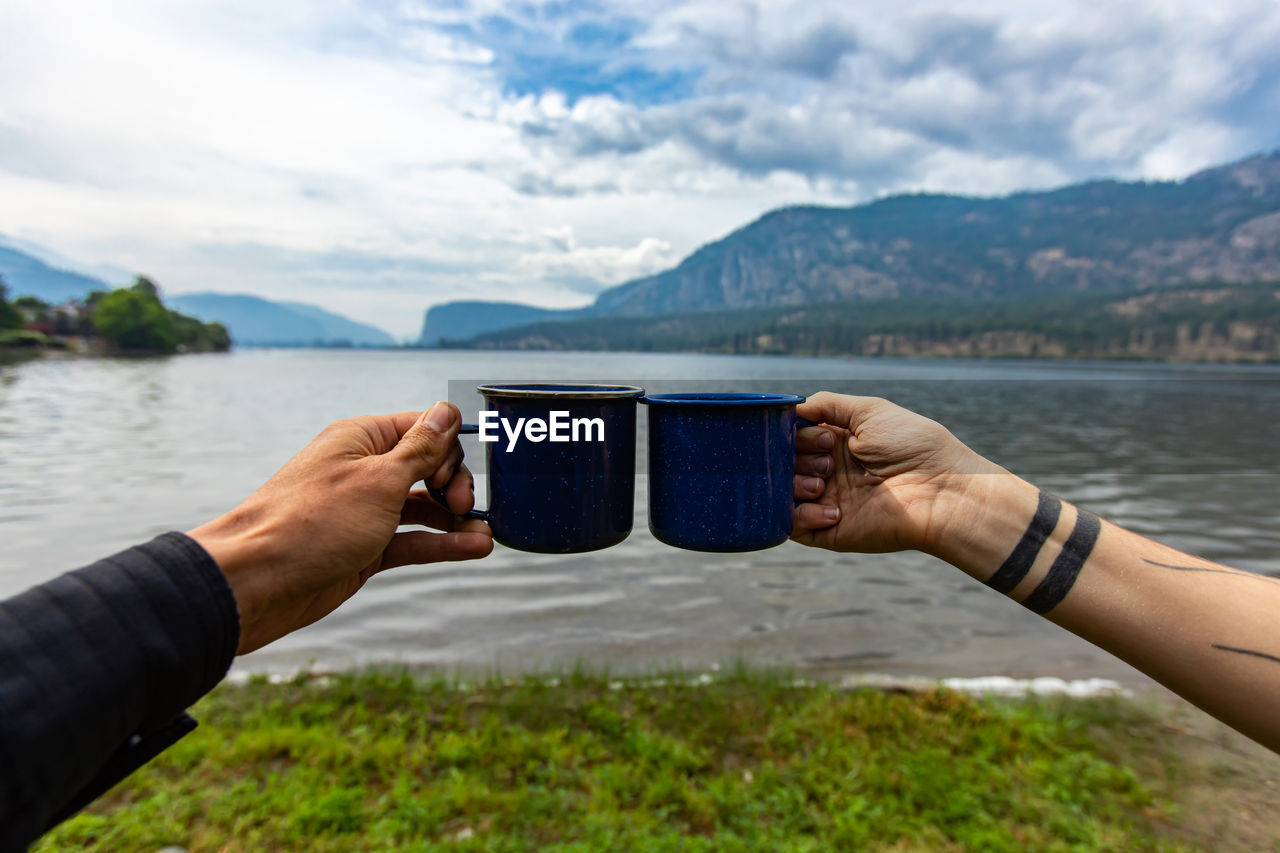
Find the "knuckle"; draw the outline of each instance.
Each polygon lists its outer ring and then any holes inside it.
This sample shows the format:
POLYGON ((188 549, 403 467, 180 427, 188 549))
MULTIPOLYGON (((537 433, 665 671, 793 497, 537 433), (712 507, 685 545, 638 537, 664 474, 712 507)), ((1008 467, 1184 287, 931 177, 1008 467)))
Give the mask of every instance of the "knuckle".
POLYGON ((954 440, 954 436, 949 429, 940 423, 930 419, 926 419, 923 431, 927 438, 939 444, 946 443, 954 440))
POLYGON ((322 429, 320 435, 325 436, 331 436, 334 434, 343 432, 349 429, 352 425, 353 419, 349 418, 345 418, 331 422, 322 429))
POLYGON ((808 397, 806 402, 820 406, 835 401, 839 396, 833 392, 827 391, 821 391, 808 397))
POLYGON ((445 445, 440 434, 431 430, 427 427, 419 426, 406 433, 402 440, 407 446, 419 456, 428 459, 433 459, 444 456, 445 445))

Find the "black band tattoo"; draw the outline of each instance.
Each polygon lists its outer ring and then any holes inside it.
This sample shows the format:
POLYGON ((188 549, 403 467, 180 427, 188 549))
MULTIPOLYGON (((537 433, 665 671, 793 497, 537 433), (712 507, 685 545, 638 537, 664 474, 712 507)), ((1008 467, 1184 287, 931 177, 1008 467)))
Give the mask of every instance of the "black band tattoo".
POLYGON ((1101 530, 1101 522, 1097 516, 1077 507, 1077 519, 1074 527, 1058 556, 1050 567, 1046 576, 1021 604, 1034 612, 1044 615, 1058 605, 1072 589, 1085 562, 1091 553, 1101 530))
POLYGON ((1226 646, 1214 643, 1216 644, 1211 644, 1213 648, 1225 651, 1246 655, 1253 656, 1280 663, 1280 657, 1259 651, 1239 648, 1226 646))
POLYGON ((1010 593, 1029 572, 1044 543, 1057 525, 1062 507, 1061 501, 1040 491, 1036 511, 1028 528, 1007 559, 986 582, 988 586, 1004 594, 1010 593))

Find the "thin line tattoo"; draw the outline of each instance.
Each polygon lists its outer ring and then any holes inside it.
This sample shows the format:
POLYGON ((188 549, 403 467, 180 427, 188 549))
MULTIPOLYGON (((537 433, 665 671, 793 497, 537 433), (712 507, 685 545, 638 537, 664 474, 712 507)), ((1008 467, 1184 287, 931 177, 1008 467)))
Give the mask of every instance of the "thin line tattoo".
POLYGON ((1280 578, 1229 568, 1222 568, 1174 565, 1143 558, 1146 563, 1159 567, 1177 571, 1189 572, 1219 573, 1272 582, 1280 582, 1280 578))
POLYGON ((1004 594, 1009 594, 1028 573, 1045 542, 1056 526, 1060 516, 1062 505, 1060 499, 1039 491, 1037 509, 1026 531, 1006 560, 986 582, 988 586, 1004 594))
POLYGON ((1213 648, 1234 653, 1258 657, 1275 662, 1280 663, 1280 656, 1273 655, 1259 651, 1226 646, 1214 643, 1216 644, 1211 644, 1213 648))
POLYGON ((1073 529, 1059 554, 1050 567, 1046 576, 1022 602, 1023 606, 1043 616, 1058 605, 1072 589, 1085 562, 1091 554, 1101 529, 1100 519, 1092 513, 1077 507, 1077 519, 1073 529))

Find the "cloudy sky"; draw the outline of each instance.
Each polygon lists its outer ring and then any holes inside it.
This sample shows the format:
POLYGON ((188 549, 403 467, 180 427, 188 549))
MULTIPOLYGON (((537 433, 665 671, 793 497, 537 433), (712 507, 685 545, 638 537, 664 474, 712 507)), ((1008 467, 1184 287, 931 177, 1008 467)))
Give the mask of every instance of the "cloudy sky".
POLYGON ((459 298, 518 300, 549 306, 584 305, 603 287, 670 266, 690 251, 779 205, 805 202, 848 204, 899 191, 930 190, 994 194, 1100 176, 1170 178, 1280 144, 1280 4, 1272 0, 1045 1, 1029 0, 854 2, 850 0, 503 2, 496 0, 208 0, 2 0, 0 15, 0 233, 44 244, 79 259, 149 273, 171 292, 214 290, 309 301, 413 337, 427 305, 459 298))

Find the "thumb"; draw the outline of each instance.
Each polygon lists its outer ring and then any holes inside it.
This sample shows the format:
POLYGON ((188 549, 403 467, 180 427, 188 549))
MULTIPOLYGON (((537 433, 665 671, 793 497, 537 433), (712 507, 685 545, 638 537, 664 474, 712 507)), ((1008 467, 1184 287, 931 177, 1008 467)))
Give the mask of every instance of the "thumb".
POLYGON ((855 433, 860 425, 873 414, 894 404, 881 398, 844 395, 830 392, 818 392, 797 406, 797 414, 804 419, 847 429, 855 433))
POLYGON ((440 401, 431 406, 402 437, 389 455, 406 465, 415 480, 429 478, 448 459, 460 427, 460 416, 455 406, 448 402, 440 401))

